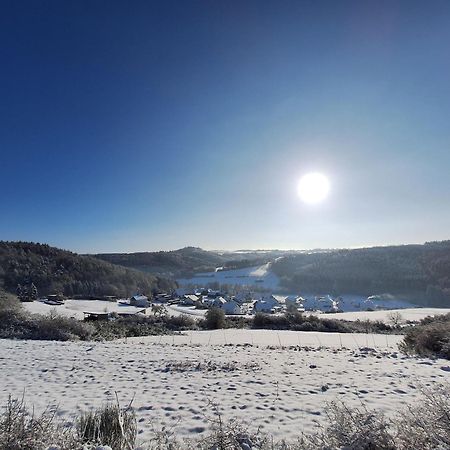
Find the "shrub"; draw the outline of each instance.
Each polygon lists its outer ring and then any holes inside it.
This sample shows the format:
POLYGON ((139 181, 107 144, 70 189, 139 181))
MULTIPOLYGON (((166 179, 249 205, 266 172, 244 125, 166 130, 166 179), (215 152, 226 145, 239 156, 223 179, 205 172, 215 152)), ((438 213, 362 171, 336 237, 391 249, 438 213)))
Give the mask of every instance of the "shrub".
POLYGON ((183 331, 197 328, 196 321, 192 318, 186 315, 181 315, 177 316, 166 316, 164 321, 168 329, 179 331, 183 331))
POLYGON ((257 312, 253 319, 253 328, 260 329, 288 329, 289 325, 288 321, 287 321, 285 316, 279 316, 261 312, 257 312))
POLYGON ((33 321, 36 326, 34 336, 30 339, 51 340, 87 340, 92 337, 94 330, 91 324, 85 323, 73 318, 63 316, 51 311, 50 313, 44 316, 33 316, 33 321))
POLYGON ((226 327, 226 319, 224 311, 218 308, 211 308, 205 313, 205 318, 202 324, 203 327, 210 330, 215 329, 220 329, 226 327))
POLYGON ((92 336, 93 332, 93 328, 88 324, 84 323, 72 318, 61 316, 52 312, 45 316, 28 314, 21 309, 14 310, 0 310, 0 338, 21 339, 46 340, 60 340, 64 341, 77 339, 86 340, 92 336))
POLYGON ((19 299, 15 296, 0 289, 0 310, 16 310, 16 311, 22 308, 19 299))
POLYGON ((422 397, 421 401, 416 405, 410 406, 400 414, 396 421, 396 437, 399 450, 417 449, 428 450, 450 448, 450 393, 447 385, 437 385, 433 389, 425 388, 421 389, 422 397))
POLYGON ((403 340, 399 345, 399 349, 406 354, 416 354, 422 356, 429 356, 440 357, 450 359, 450 321, 446 322, 428 322, 424 325, 418 325, 407 330, 406 334, 403 340))
POLYGON ((328 405, 327 412, 327 417, 329 424, 323 432, 309 438, 312 448, 323 449, 337 449, 344 448, 347 450, 396 450, 395 441, 389 430, 389 423, 383 414, 375 412, 371 412, 363 406, 359 408, 350 408, 343 404, 333 402, 328 405))
POLYGON ((77 425, 77 435, 80 442, 98 445, 108 445, 115 450, 126 450, 135 448, 137 432, 137 425, 135 415, 130 406, 123 409, 118 404, 108 404, 98 409, 82 414, 78 420, 77 425))
POLYGON ((48 446, 55 446, 63 450, 74 450, 80 447, 77 443, 72 430, 55 421, 53 411, 47 410, 39 416, 29 412, 26 408, 23 400, 15 400, 10 397, 0 417, 0 448, 7 450, 33 450, 46 448, 48 446))

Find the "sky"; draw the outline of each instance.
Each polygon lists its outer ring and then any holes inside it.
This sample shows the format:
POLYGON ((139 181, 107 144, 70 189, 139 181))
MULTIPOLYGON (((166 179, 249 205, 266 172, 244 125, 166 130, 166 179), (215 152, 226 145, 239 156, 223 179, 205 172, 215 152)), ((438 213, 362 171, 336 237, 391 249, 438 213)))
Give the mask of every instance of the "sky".
POLYGON ((190 245, 210 249, 298 249, 351 247, 424 242, 450 238, 450 1, 224 1, 33 1, 3 0, 0 29, 0 239, 42 242, 81 253, 168 250, 190 245), (297 193, 298 178, 312 171, 327 175, 331 188, 327 200, 315 205, 302 203, 297 193))

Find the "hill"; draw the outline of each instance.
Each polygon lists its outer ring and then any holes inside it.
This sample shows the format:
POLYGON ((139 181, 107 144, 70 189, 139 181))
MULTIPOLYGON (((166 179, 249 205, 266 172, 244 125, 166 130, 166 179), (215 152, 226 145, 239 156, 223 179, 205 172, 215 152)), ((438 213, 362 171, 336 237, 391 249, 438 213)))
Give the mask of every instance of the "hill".
POLYGON ((128 253, 111 253, 91 255, 95 258, 114 264, 140 270, 144 272, 155 274, 171 278, 198 271, 211 271, 222 264, 224 260, 218 253, 206 251, 195 247, 187 247, 182 249, 171 251, 146 252, 128 253))
POLYGON ((38 289, 39 295, 61 292, 68 296, 77 295, 107 295, 128 296, 138 292, 143 292, 150 294, 155 291, 164 290, 170 290, 175 287, 175 283, 159 277, 111 264, 92 257, 80 255, 43 244, 24 242, 10 242, 0 241, 0 287, 10 292, 15 292, 18 284, 24 285, 34 283, 38 289))
POLYGON ((131 253, 108 253, 91 255, 94 257, 115 264, 170 278, 178 278, 189 277, 196 273, 213 271, 219 266, 231 269, 246 267, 271 261, 275 256, 281 253, 278 251, 266 251, 262 253, 259 251, 250 251, 228 252, 208 251, 195 247, 186 247, 181 249, 172 251, 145 252, 131 253))
POLYGON ((427 243, 423 245, 411 245, 335 250, 311 253, 300 253, 283 257, 272 263, 272 270, 280 277, 282 286, 288 290, 308 292, 330 292, 338 295, 342 293, 368 295, 380 293, 405 294, 412 297, 421 304, 437 306, 450 306, 450 241, 427 243))

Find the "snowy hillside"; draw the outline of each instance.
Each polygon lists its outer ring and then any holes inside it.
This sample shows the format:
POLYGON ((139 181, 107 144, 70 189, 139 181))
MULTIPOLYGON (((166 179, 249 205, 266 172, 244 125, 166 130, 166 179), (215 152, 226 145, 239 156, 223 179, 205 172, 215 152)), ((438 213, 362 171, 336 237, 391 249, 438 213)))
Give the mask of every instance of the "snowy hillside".
POLYGON ((214 272, 199 273, 190 278, 177 279, 178 283, 182 286, 191 285, 205 286, 211 283, 228 284, 262 288, 274 291, 279 290, 279 277, 270 270, 271 262, 260 266, 256 266, 233 270, 218 270, 214 272))

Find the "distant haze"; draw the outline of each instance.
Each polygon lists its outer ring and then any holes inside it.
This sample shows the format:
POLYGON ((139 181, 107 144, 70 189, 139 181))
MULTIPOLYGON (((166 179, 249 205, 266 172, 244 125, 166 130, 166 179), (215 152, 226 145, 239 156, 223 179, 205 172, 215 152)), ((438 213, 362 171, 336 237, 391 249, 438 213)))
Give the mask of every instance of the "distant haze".
POLYGON ((4 64, 0 74, 0 151, 1 239, 43 242, 82 253, 147 251, 180 248, 190 244, 208 249, 266 248, 293 249, 332 248, 412 243, 450 238, 450 126, 450 1, 344 2, 253 1, 199 2, 39 2, 31 1, 5 3, 0 20, 0 50, 4 64), (301 203, 296 190, 301 176, 311 172, 325 173, 330 183, 329 195, 318 205, 301 203))

